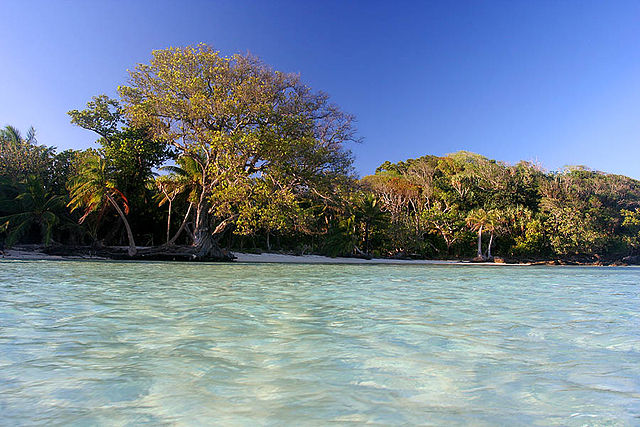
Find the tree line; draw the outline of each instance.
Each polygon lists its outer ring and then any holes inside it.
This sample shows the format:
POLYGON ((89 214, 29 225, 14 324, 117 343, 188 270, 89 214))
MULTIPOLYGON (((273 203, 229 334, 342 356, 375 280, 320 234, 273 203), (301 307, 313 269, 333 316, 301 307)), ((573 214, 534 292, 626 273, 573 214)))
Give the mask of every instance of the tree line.
POLYGON ((177 251, 193 259, 226 259, 232 250, 271 250, 339 256, 491 259, 496 256, 520 259, 542 259, 554 257, 585 257, 611 259, 637 254, 640 243, 640 183, 632 178, 575 167, 552 173, 526 161, 511 165, 466 152, 383 163, 373 175, 357 178, 347 143, 358 141, 354 118, 329 101, 328 95, 308 88, 297 75, 276 71, 251 54, 225 57, 211 47, 203 45, 154 51, 150 62, 131 69, 128 83, 118 88, 119 100, 100 95, 89 101, 84 109, 68 112, 72 123, 96 134, 95 148, 59 152, 53 147, 39 144, 32 128, 24 134, 10 125, 0 131, 0 238, 7 247, 20 243, 41 243, 50 247, 126 247, 128 257, 177 251))

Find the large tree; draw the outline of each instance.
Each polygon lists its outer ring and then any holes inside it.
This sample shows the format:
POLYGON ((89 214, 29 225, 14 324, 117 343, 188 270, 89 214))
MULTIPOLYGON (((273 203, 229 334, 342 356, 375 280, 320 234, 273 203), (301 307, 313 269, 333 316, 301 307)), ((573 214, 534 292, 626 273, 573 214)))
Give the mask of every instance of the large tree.
POLYGON ((201 169, 201 191, 196 202, 194 241, 197 257, 221 256, 214 237, 233 224, 239 213, 233 202, 242 205, 264 187, 263 182, 268 179, 273 192, 272 200, 303 194, 324 198, 332 195, 331 187, 351 175, 351 154, 343 148, 343 143, 354 139, 353 118, 329 102, 327 95, 313 91, 302 83, 298 75, 275 71, 257 58, 249 54, 226 57, 207 45, 201 44, 195 47, 175 48, 153 51, 150 64, 140 64, 131 72, 129 85, 118 88, 125 103, 125 112, 135 125, 149 129, 157 139, 171 144, 180 156, 192 158, 201 169))

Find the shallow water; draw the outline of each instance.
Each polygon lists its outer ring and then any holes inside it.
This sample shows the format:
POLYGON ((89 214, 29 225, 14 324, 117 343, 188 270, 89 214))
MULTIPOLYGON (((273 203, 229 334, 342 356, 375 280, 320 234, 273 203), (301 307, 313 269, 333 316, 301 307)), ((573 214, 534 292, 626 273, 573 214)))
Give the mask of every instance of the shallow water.
POLYGON ((368 422, 383 425, 411 424, 538 425, 640 425, 640 268, 430 266, 191 264, 60 261, 0 261, 0 424, 152 425, 302 425, 348 424, 368 422))

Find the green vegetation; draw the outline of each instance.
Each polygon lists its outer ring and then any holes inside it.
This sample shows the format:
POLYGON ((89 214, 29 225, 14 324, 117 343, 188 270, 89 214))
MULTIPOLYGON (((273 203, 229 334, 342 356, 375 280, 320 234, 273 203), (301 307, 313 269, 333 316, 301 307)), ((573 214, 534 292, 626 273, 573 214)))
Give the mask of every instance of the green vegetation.
POLYGON ((381 253, 393 254, 399 251, 429 257, 472 257, 473 240, 477 240, 476 257, 491 258, 493 247, 500 256, 513 258, 586 257, 613 259, 635 254, 637 250, 637 227, 634 222, 640 205, 640 182, 627 177, 588 170, 583 167, 571 167, 559 172, 548 173, 525 161, 514 166, 494 161, 473 153, 461 152, 441 157, 427 156, 394 164, 386 162, 372 175, 361 180, 366 187, 384 201, 385 209, 392 214, 394 226, 381 253))
POLYGON ((510 165, 464 151, 440 157, 429 155, 396 163, 384 162, 374 174, 357 180, 352 169, 352 157, 344 143, 357 140, 353 117, 329 102, 328 97, 305 86, 296 75, 277 72, 250 54, 224 57, 206 45, 155 51, 149 64, 139 64, 130 74, 129 84, 119 87, 120 100, 97 95, 81 110, 70 110, 71 123, 97 133, 97 148, 58 153, 54 147, 39 145, 32 128, 24 136, 11 125, 0 131, 0 238, 9 246, 20 243, 93 247, 128 246, 128 256, 140 256, 145 250, 135 246, 156 247, 156 253, 179 250, 193 259, 224 259, 229 250, 272 250, 340 256, 492 259, 493 255, 515 259, 580 258, 612 260, 640 254, 640 181, 574 166, 558 172, 547 172, 528 162, 510 165))

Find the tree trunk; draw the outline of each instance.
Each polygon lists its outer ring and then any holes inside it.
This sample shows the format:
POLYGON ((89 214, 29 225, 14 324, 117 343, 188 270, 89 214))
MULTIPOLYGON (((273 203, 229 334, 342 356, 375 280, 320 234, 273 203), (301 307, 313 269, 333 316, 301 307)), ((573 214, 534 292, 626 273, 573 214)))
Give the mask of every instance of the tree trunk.
POLYGON ((166 235, 166 241, 168 245, 170 238, 170 229, 172 210, 172 200, 168 200, 168 217, 166 235))
POLYGON ((206 258, 210 256, 215 250, 216 246, 212 236, 206 232, 208 230, 199 229, 195 235, 194 247, 196 248, 195 255, 199 258, 206 258))
POLYGON ((202 188, 196 210, 196 217, 194 223, 193 242, 193 246, 199 247, 208 245, 207 241, 210 240, 211 234, 209 228, 209 204, 207 198, 205 182, 205 177, 206 167, 203 167, 202 184, 202 188))
POLYGON ((225 230, 228 222, 224 221, 212 233, 210 229, 210 215, 208 211, 208 204, 201 201, 197 207, 196 216, 193 245, 195 249, 195 257, 199 259, 210 259, 221 260, 230 259, 229 255, 224 252, 220 247, 216 238, 214 238, 214 234, 217 236, 225 230))
POLYGON ((196 249, 196 255, 201 258, 208 257, 215 248, 215 243, 213 237, 206 226, 198 226, 196 222, 196 228, 194 231, 194 240, 193 245, 196 249))
POLYGON ((172 238, 167 242, 167 245, 173 245, 187 225, 188 219, 193 205, 192 201, 188 207, 187 211, 183 220, 180 227, 179 228, 172 238))
POLYGON ((490 236, 490 238, 488 246, 487 254, 487 258, 490 259, 492 258, 491 249, 492 243, 494 236, 493 231, 490 236))
POLYGON ((209 216, 207 203, 201 199, 197 205, 193 236, 193 246, 197 248, 198 256, 206 256, 213 245, 213 240, 209 228, 209 216))
POLYGON ((369 223, 367 220, 365 223, 365 250, 368 255, 370 251, 369 248, 369 223))
POLYGON ((107 195, 108 200, 114 207, 118 213, 122 220, 125 226, 128 238, 129 243, 128 254, 130 256, 136 256, 137 250, 133 235, 129 224, 124 213, 113 198, 109 195, 107 195))
POLYGON ((478 231, 478 240, 477 257, 481 258, 483 257, 482 252, 482 240, 481 242, 482 236, 482 232, 483 228, 481 225, 478 231))
POLYGON ((270 234, 268 230, 266 233, 266 241, 267 251, 271 251, 270 238, 270 234))
POLYGON ((191 222, 187 222, 185 227, 184 229, 188 234, 192 242, 195 241, 195 236, 193 230, 195 228, 194 225, 194 221, 189 221, 191 222))

